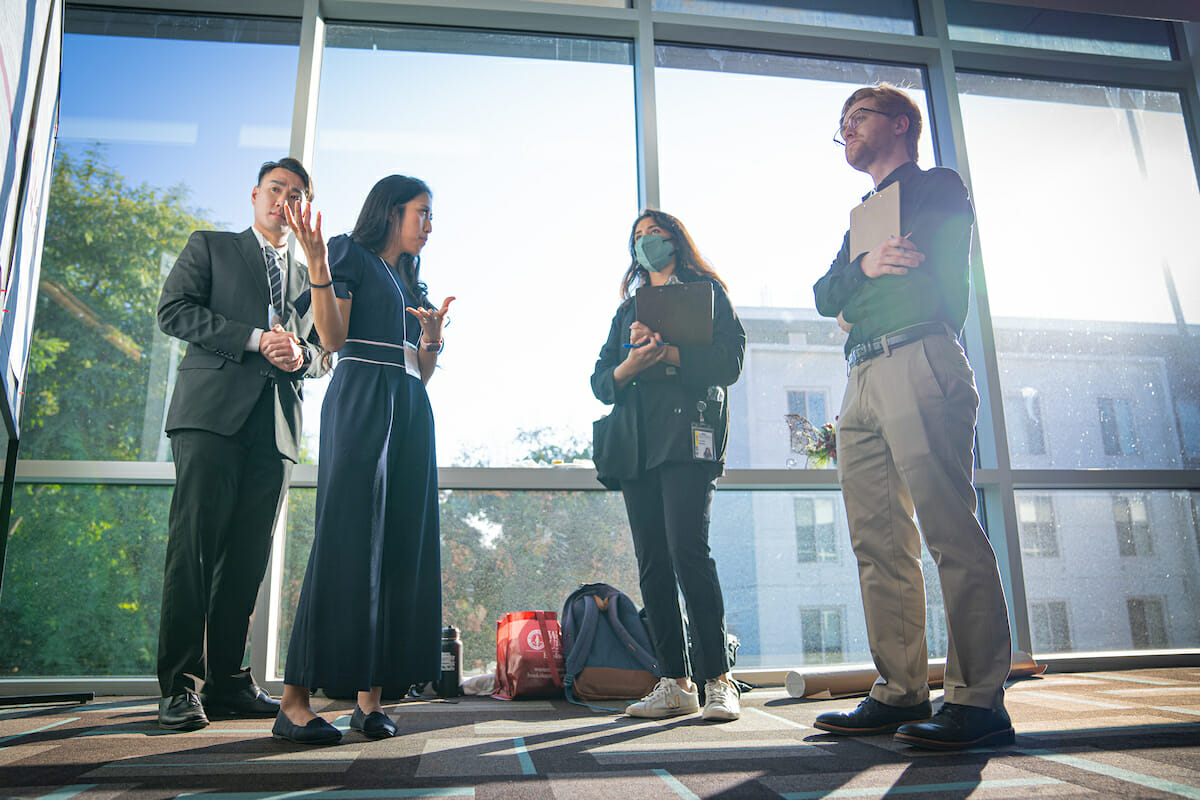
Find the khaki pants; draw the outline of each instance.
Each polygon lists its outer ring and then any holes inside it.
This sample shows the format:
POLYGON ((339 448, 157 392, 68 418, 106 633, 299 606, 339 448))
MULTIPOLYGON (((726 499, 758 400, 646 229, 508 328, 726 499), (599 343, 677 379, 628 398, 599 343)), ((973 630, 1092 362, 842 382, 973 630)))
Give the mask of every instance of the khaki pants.
POLYGON ((847 511, 852 546, 858 562, 869 644, 880 677, 870 693, 877 701, 896 706, 916 705, 929 697, 925 594, 921 563, 921 534, 938 568, 947 618, 948 652, 944 686, 946 702, 989 708, 1000 707, 1011 662, 1011 643, 1007 611, 994 552, 975 516, 976 496, 973 484, 973 447, 978 397, 972 371, 958 342, 948 335, 933 335, 856 365, 850 375, 838 425, 838 469, 847 511), (914 509, 920 522, 920 534, 913 518, 914 509))

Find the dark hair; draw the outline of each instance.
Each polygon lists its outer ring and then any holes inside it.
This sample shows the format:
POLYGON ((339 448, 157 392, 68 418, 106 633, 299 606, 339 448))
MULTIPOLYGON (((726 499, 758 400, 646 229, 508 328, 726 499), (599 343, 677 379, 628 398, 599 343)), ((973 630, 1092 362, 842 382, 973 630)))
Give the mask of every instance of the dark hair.
MULTIPOLYGON (((392 213, 394 209, 399 211, 399 220, 403 219, 406 203, 423 194, 433 195, 426 183, 416 178, 400 175, 391 175, 381 179, 372 187, 365 200, 351 235, 352 239, 366 249, 378 255, 386 247, 392 231, 393 221, 392 213)), ((404 253, 400 256, 398 268, 407 288, 415 295, 419 304, 427 305, 427 287, 419 279, 420 256, 404 253)))
POLYGON ((264 176, 276 169, 284 169, 293 173, 300 177, 304 185, 306 199, 311 202, 315 196, 315 190, 312 184, 309 174, 299 160, 289 157, 285 157, 275 161, 269 161, 262 164, 258 174, 258 185, 261 185, 264 176))
POLYGON ((648 271, 638 263, 634 249, 636 231, 639 223, 644 219, 651 218, 661 228, 668 232, 675 248, 675 268, 677 272, 682 271, 705 277, 717 283, 724 289, 729 289, 708 262, 699 253, 692 239, 681 222, 671 215, 656 209, 647 209, 642 211, 633 224, 629 239, 629 249, 632 261, 622 279, 620 294, 623 300, 630 297, 635 281, 644 282, 649 280, 648 271))
POLYGON ((906 136, 907 155, 916 163, 918 156, 918 143, 922 128, 922 118, 920 110, 908 94, 900 89, 886 82, 880 82, 874 86, 859 88, 845 101, 838 124, 845 120, 846 113, 858 102, 869 98, 875 100, 878 110, 892 117, 906 116, 910 120, 906 136))

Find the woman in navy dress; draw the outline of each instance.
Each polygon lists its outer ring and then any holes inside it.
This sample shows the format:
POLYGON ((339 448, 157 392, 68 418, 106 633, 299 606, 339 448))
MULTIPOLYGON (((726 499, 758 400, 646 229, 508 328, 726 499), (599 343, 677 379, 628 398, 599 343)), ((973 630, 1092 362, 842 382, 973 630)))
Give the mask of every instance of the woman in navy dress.
POLYGON ((314 224, 310 207, 288 221, 307 255, 315 322, 323 347, 340 355, 322 409, 315 535, 288 650, 282 706, 273 729, 274 736, 305 744, 325 744, 339 741, 341 733, 311 710, 309 687, 358 692, 350 727, 376 739, 394 736, 397 728, 381 707, 382 687, 405 687, 440 676, 441 598, 438 510, 433 416, 425 389, 442 347, 442 327, 452 296, 439 309, 430 304, 419 276, 419 255, 431 230, 431 191, 421 180, 394 174, 379 181, 368 194, 353 232, 323 242, 318 213, 314 224))

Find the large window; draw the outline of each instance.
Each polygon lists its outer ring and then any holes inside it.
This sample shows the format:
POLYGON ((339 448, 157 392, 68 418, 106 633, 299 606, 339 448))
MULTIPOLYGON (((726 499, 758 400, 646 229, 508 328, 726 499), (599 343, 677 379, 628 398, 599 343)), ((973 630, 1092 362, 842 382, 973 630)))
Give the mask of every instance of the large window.
MULTIPOLYGON (((323 62, 314 169, 322 181, 320 203, 328 236, 349 231, 372 184, 389 173, 411 174, 426 181, 433 190, 435 223, 420 269, 434 300, 455 294, 444 354, 429 389, 438 421, 438 463, 449 466, 510 466, 526 460, 532 443, 558 447, 566 461, 590 448, 591 421, 605 411, 592 395, 588 379, 618 303, 619 280, 630 262, 626 243, 638 210, 631 46, 623 42, 451 31, 330 25, 323 62)), ((306 432, 317 436, 319 400, 306 401, 306 432)))
POLYGON ((1017 494, 1018 513, 1022 519, 1022 551, 1024 576, 1035 648, 1057 652, 1068 650, 1096 651, 1156 648, 1195 648, 1200 646, 1200 623, 1194 586, 1200 581, 1200 541, 1192 496, 1185 492, 1153 491, 1141 492, 1061 491, 1017 494), (1026 510, 1052 509, 1059 558, 1045 558, 1045 552, 1032 548, 1033 536, 1027 537, 1026 510))
MULTIPOLYGON (((968 74, 959 74, 962 108, 1002 386, 1010 397, 1035 386, 1046 453, 1035 466, 1061 468, 1182 468, 1188 466, 1186 431, 1181 432, 1171 398, 1195 396, 1200 351, 1194 331, 1200 308, 1200 259, 1192 242, 1193 221, 1200 216, 1200 198, 1179 95, 1173 93, 968 74)), ((1006 420, 1015 467, 1028 449, 1030 406, 1006 402, 1006 420)))
POLYGON ((253 221, 249 197, 262 162, 287 154, 292 113, 290 88, 298 60, 299 23, 123 13, 71 8, 66 16, 61 88, 61 122, 50 199, 21 447, 24 458, 84 460, 169 461, 171 452, 161 429, 181 346, 159 333, 154 316, 162 281, 191 232, 197 228, 243 230, 253 221))
MULTIPOLYGON (((0 666, 9 675, 152 675, 172 467, 162 424, 182 346, 158 333, 154 313, 164 274, 194 228, 241 230, 250 224, 249 192, 260 163, 308 146, 326 235, 348 231, 371 184, 388 173, 411 173, 432 184, 436 214, 421 270, 434 298, 457 295, 440 369, 429 387, 437 416, 442 488, 446 623, 463 628, 469 669, 492 660, 496 615, 529 604, 556 609, 575 582, 606 579, 636 597, 636 571, 619 495, 597 491, 588 465, 591 421, 604 412, 587 381, 614 310, 633 217, 645 202, 679 216, 725 281, 749 337, 743 376, 732 388, 729 468, 714 501, 711 540, 742 668, 871 661, 837 479, 791 450, 787 414, 833 423, 847 386, 842 331, 813 308, 812 287, 836 255, 851 209, 872 186, 830 139, 846 95, 880 79, 907 87, 927 114, 919 163, 962 166, 977 210, 976 292, 965 339, 982 394, 977 485, 1004 576, 1024 575, 1010 594, 1017 642, 1047 652, 1200 647, 1196 474, 1200 467, 1200 258, 1190 236, 1200 212, 1194 152, 1196 71, 1178 24, 973 0, 670 0, 500 4, 469 16, 452 2, 341 3, 338 20, 313 27, 264 0, 246 0, 239 16, 154 13, 152 1, 67 6, 59 134, 51 194, 0 619, 0 666), (1010 459, 992 458, 995 414, 1003 414, 1010 459), (946 97, 941 66, 957 63, 959 97, 946 97)), ((286 530, 253 635, 256 676, 279 676, 309 545, 323 380, 306 385, 304 462, 294 472, 286 530)), ((931 657, 948 649, 936 567, 924 554, 931 657)))

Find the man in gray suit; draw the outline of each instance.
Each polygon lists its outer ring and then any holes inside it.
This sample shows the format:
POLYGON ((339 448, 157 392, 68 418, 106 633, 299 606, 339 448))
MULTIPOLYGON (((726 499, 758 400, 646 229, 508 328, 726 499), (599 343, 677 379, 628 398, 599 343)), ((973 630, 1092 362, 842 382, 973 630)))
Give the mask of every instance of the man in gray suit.
POLYGON ((158 654, 160 690, 159 725, 170 730, 191 730, 207 726, 209 715, 274 717, 280 705, 256 684, 248 669, 242 669, 250 618, 269 556, 272 531, 283 500, 291 469, 299 454, 302 378, 319 376, 328 368, 313 327, 311 310, 298 314, 294 300, 309 288, 307 269, 288 253, 285 204, 296 208, 303 198, 313 198, 308 172, 296 159, 288 158, 264 164, 251 194, 255 223, 242 233, 194 231, 163 285, 157 316, 162 331, 187 342, 166 421, 176 469, 176 484, 170 511, 158 654))

